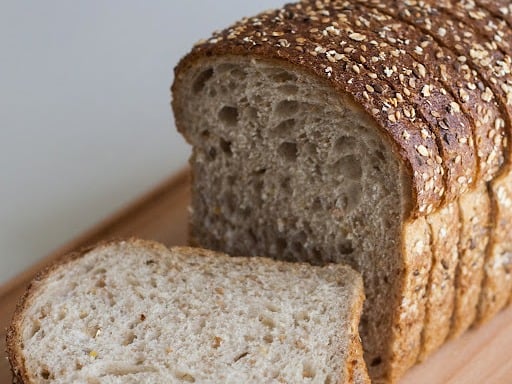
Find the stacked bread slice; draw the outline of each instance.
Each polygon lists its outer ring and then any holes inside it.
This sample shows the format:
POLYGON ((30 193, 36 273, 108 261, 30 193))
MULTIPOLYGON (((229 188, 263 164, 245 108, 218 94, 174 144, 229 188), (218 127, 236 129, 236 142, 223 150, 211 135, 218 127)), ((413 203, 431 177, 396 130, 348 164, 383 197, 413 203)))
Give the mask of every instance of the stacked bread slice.
POLYGON ((358 324, 364 298, 362 278, 349 267, 338 265, 319 267, 295 263, 285 263, 263 258, 232 257, 200 249, 177 247, 169 249, 158 243, 134 239, 103 244, 70 256, 62 263, 54 266, 34 280, 18 308, 8 335, 8 353, 15 377, 19 383, 212 383, 369 383, 358 333, 358 324))
POLYGON ((512 26, 507 2, 353 0, 349 1, 305 1, 247 18, 199 43, 177 66, 172 100, 178 128, 193 146, 192 165, 193 176, 191 233, 196 244, 235 254, 266 254, 272 257, 322 264, 328 262, 348 263, 362 273, 367 297, 360 330, 371 377, 377 382, 395 382, 408 367, 424 359, 447 340, 490 318, 508 303, 512 288, 512 177, 509 146, 512 124, 512 26))

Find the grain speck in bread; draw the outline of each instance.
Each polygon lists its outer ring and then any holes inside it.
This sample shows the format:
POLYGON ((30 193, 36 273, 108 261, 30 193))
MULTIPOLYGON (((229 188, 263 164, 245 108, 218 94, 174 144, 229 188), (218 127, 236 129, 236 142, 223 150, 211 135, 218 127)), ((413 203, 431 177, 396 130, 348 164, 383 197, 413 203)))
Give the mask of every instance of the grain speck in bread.
POLYGON ((168 249, 157 243, 133 239, 101 245, 54 267, 34 281, 17 310, 8 334, 8 356, 19 383, 205 383, 280 382, 299 383, 368 383, 358 333, 358 322, 364 296, 361 278, 357 273, 345 266, 312 267, 308 265, 278 262, 263 258, 233 258, 205 250, 181 247, 168 249))

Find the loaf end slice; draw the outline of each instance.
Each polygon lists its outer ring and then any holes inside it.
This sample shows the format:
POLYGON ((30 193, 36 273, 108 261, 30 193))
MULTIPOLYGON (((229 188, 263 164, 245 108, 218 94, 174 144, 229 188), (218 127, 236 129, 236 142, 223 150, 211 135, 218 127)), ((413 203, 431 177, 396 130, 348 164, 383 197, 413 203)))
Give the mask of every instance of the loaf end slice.
POLYGON ((352 383, 357 375, 357 382, 367 383, 358 332, 358 324, 364 298, 362 281, 359 275, 348 267, 339 265, 321 267, 272 261, 264 258, 235 258, 205 250, 189 248, 168 248, 156 243, 133 239, 125 241, 107 243, 70 258, 62 264, 55 266, 34 280, 18 307, 7 336, 8 356, 17 379, 22 383, 68 383, 75 382, 100 383, 277 382, 352 383), (358 367, 357 374, 351 368, 354 364, 358 367))

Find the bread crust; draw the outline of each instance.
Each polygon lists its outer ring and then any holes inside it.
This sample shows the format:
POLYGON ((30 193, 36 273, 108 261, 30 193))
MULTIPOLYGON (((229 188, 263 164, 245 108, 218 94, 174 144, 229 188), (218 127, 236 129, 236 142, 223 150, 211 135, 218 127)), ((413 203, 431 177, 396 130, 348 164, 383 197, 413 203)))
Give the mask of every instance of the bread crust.
POLYGON ((512 3, 508 0, 476 0, 475 3, 479 5, 483 8, 488 10, 492 14, 497 17, 507 22, 508 26, 512 28, 512 3))
POLYGON ((488 102, 484 100, 482 87, 476 86, 483 82, 478 73, 457 60, 453 52, 438 44, 431 36, 421 32, 409 24, 383 13, 378 8, 368 8, 358 3, 360 7, 364 8, 364 18, 378 34, 393 46, 409 53, 418 63, 427 64, 426 69, 432 72, 431 75, 436 81, 440 82, 460 106, 461 110, 468 116, 473 128, 473 140, 478 161, 476 180, 491 180, 498 172, 504 161, 503 150, 503 142, 505 121, 493 96, 488 102), (435 60, 436 65, 428 65, 435 60), (495 132, 492 136, 489 132, 495 132), (495 137, 501 137, 497 141, 495 137))
MULTIPOLYGON (((426 66, 416 61, 409 52, 413 48, 397 49, 379 34, 375 32, 377 27, 365 8, 354 6, 347 1, 338 7, 337 23, 340 27, 340 35, 345 40, 350 40, 350 33, 356 33, 366 36, 368 44, 355 44, 347 55, 357 63, 358 58, 366 57, 363 66, 376 75, 391 88, 391 95, 400 93, 404 114, 409 108, 409 113, 414 114, 417 122, 421 119, 427 124, 429 131, 422 134, 431 134, 436 142, 443 160, 447 188, 445 192, 444 199, 451 202, 458 196, 465 192, 475 179, 477 168, 476 156, 473 137, 473 126, 459 104, 445 88, 431 73, 430 65, 426 66), (347 31, 347 35, 343 35, 343 31, 347 31)), ((386 92, 381 92, 380 97, 387 98, 386 92)), ((368 87, 370 94, 373 87, 368 87)))
POLYGON ((508 144, 512 134, 512 73, 510 69, 512 64, 512 58, 507 52, 507 45, 502 44, 501 47, 473 27, 468 19, 467 23, 459 20, 453 20, 447 10, 437 7, 433 1, 424 1, 410 0, 405 3, 397 3, 395 8, 389 6, 386 1, 370 0, 371 5, 380 9, 384 12, 405 21, 430 35, 445 46, 453 51, 472 68, 479 73, 485 83, 486 90, 484 94, 490 98, 493 92, 503 113, 505 124, 503 147, 504 165, 490 182, 489 187, 489 194, 493 204, 491 239, 487 252, 484 270, 485 275, 478 307, 477 325, 489 319, 503 307, 506 301, 503 297, 503 292, 510 290, 509 282, 508 263, 510 240, 501 234, 509 229, 508 214, 505 207, 500 207, 496 196, 501 195, 501 200, 509 200, 512 196, 508 191, 506 179, 511 178, 510 151, 508 144))

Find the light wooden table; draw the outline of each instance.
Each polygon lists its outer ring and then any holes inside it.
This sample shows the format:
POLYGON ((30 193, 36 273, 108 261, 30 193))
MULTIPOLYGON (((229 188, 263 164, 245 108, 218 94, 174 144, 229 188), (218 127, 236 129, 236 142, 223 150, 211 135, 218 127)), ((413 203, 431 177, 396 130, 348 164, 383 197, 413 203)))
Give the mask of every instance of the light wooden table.
MULTIPOLYGON (((5 285, 0 287, 0 383, 7 383, 12 380, 5 354, 5 331, 9 323, 17 301, 33 276, 39 271, 69 251, 106 239, 119 237, 136 236, 160 241, 168 245, 185 245, 187 240, 187 206, 189 199, 189 185, 186 169, 175 176, 113 217, 102 223, 71 243, 66 245, 5 285)), ((512 383, 512 308, 508 308, 489 323, 477 330, 470 331, 457 340, 449 342, 429 359, 409 372, 400 384, 440 384, 449 383, 472 384, 503 384, 512 383)))

